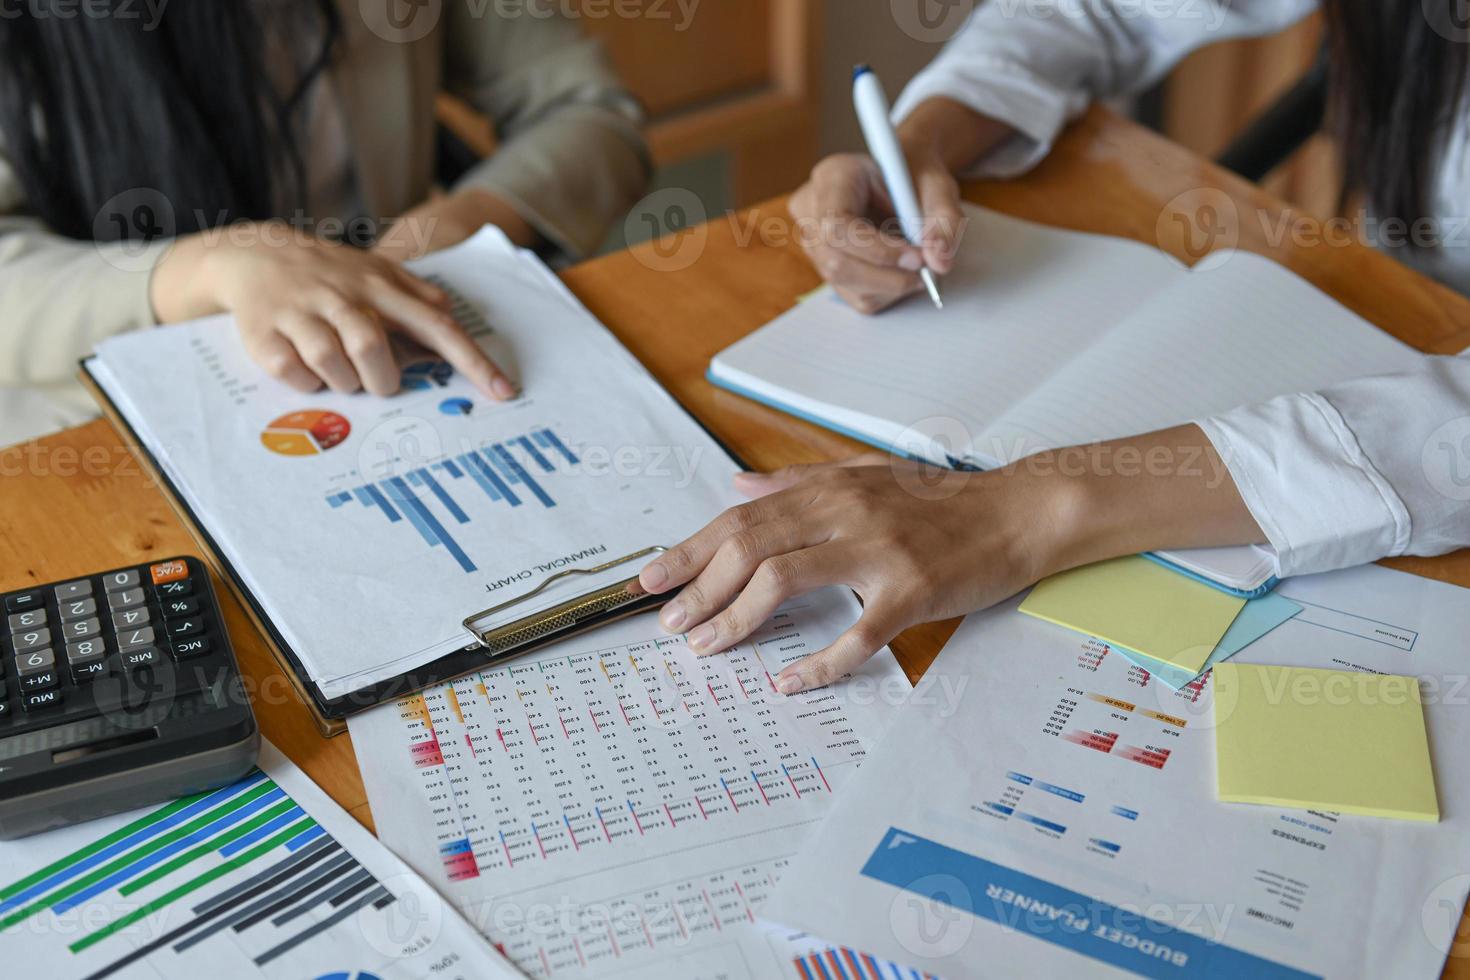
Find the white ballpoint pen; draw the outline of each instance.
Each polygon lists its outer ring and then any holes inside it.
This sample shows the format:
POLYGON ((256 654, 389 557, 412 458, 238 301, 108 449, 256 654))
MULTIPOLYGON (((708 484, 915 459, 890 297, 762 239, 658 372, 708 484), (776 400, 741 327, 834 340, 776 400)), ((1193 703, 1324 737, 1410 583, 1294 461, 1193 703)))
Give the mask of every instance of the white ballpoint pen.
MULTIPOLYGON (((870 153, 879 166, 905 238, 915 247, 922 247, 924 226, 924 219, 913 179, 891 118, 891 109, 880 80, 867 65, 859 65, 854 72, 854 104, 870 153)), ((927 265, 920 270, 920 276, 936 308, 943 309, 943 302, 935 276, 927 265)))

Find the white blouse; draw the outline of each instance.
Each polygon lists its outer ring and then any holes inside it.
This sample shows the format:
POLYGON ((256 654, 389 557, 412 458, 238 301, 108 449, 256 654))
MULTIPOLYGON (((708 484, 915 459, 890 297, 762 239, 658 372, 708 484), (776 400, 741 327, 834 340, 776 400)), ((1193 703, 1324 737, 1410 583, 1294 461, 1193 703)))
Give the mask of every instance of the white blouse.
MULTIPOLYGON (((1351 381, 1319 392, 1289 395, 1198 421, 1230 469, 1244 500, 1274 548, 1281 576, 1332 570, 1399 554, 1436 555, 1470 545, 1470 358, 1429 356, 1418 371, 1351 381)), ((900 121, 925 99, 946 96, 1013 127, 1019 135, 986 157, 973 176, 1006 177, 1025 172, 1047 154, 1063 126, 1096 98, 1139 92, 1154 84, 1184 56, 1208 43, 1280 32, 1316 8, 1310 0, 1155 0, 1147 5, 1125 0, 987 0, 935 61, 912 81, 894 108, 900 121)), ((1460 291, 1470 293, 1470 234, 1451 220, 1470 199, 1470 171, 1466 154, 1467 130, 1463 114, 1440 159, 1432 204, 1447 244, 1419 257, 1398 255, 1460 291)))

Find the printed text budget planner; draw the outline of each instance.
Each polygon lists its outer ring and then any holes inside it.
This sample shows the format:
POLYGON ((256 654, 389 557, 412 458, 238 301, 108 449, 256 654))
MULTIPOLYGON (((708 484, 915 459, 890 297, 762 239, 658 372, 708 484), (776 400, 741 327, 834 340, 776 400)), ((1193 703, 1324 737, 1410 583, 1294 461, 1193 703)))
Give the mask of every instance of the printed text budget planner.
MULTIPOLYGON (((232 323, 224 318, 128 335, 102 344, 90 369, 234 571, 326 697, 336 698, 429 663, 468 645, 463 618, 526 592, 556 570, 604 562, 686 537, 737 499, 729 487, 736 465, 533 255, 515 250, 499 231, 485 230, 466 244, 416 263, 415 270, 439 282, 459 297, 458 318, 522 386, 523 396, 507 404, 489 401, 441 362, 425 361, 405 368, 402 393, 389 399, 321 392, 305 396, 267 378, 246 356, 232 323)), ((588 589, 636 574, 635 566, 584 584, 588 589)))
POLYGON ((1419 680, 1443 822, 1409 822, 1304 808, 1220 802, 1216 793, 1216 724, 1232 720, 1241 694, 1207 674, 1179 691, 1169 689, 1104 644, 1016 613, 1013 603, 969 617, 934 663, 884 740, 836 800, 832 816, 813 833, 766 908, 771 917, 837 941, 867 941, 871 951, 944 976, 1114 976, 1288 980, 1312 977, 1429 980, 1440 976, 1447 953, 1464 954, 1457 932, 1470 883, 1470 730, 1465 636, 1470 632, 1470 591, 1374 566, 1290 580, 1280 588, 1303 609, 1229 662, 1332 670, 1349 683, 1291 682, 1270 694, 1283 713, 1362 698, 1352 676, 1409 675, 1419 680), (918 698, 927 685, 943 681, 965 693, 954 703, 918 698))
POLYGON ((550 647, 514 663, 454 681, 349 719, 378 833, 528 974, 540 978, 636 977, 640 980, 756 980, 823 976, 837 963, 866 962, 862 947, 843 949, 761 922, 761 904, 882 731, 910 686, 886 648, 846 681, 788 698, 777 693, 771 680, 785 665, 830 643, 851 620, 857 605, 850 593, 832 588, 789 603, 758 633, 726 654, 697 658, 650 613, 550 647))

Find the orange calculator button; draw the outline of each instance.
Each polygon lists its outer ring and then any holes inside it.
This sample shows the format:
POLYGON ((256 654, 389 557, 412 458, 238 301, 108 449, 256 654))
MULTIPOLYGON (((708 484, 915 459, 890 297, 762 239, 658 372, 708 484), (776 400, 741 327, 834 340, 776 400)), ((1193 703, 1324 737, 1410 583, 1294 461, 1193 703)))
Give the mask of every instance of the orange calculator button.
POLYGON ((153 585, 160 585, 189 577, 188 565, 183 561, 177 560, 156 564, 149 568, 153 585))

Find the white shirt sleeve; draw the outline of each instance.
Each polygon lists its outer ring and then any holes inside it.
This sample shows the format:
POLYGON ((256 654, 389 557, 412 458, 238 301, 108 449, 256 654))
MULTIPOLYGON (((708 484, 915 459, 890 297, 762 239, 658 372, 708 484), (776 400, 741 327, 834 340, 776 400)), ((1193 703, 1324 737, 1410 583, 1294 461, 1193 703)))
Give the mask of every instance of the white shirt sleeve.
POLYGON ((1316 0, 1159 0, 1146 4, 1123 0, 985 0, 932 64, 912 80, 895 105, 895 121, 901 121, 926 99, 945 96, 1013 127, 1019 135, 987 156, 970 176, 1006 177, 1026 171, 1047 154, 1061 128, 1097 98, 1136 93, 1148 88, 1190 52, 1214 42, 1273 34, 1286 28, 1317 8, 1316 0))
POLYGON ((1415 372, 1362 378, 1313 393, 1281 397, 1197 422, 1222 456, 1245 502, 1276 552, 1280 577, 1344 568, 1400 554, 1436 555, 1470 545, 1470 357, 1429 357, 1415 372))

